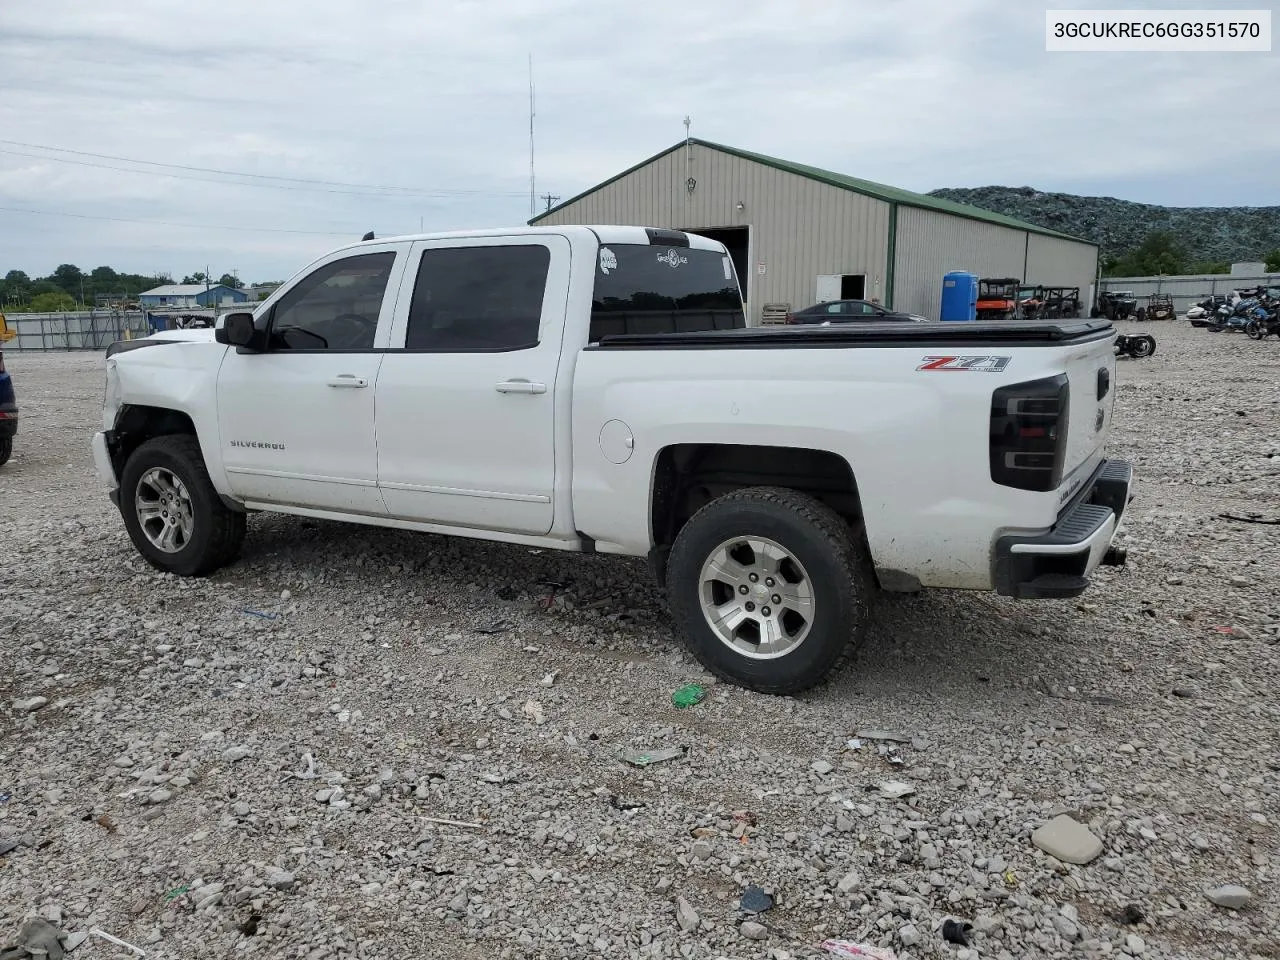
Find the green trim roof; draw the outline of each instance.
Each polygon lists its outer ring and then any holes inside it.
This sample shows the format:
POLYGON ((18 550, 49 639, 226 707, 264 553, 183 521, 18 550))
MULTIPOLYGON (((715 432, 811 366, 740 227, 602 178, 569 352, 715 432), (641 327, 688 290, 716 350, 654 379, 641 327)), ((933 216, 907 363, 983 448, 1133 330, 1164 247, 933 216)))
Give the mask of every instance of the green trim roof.
POLYGON ((779 170, 894 204, 928 210, 1095 246, 1092 242, 974 206, 942 199, 829 171, 695 138, 684 140, 561 203, 528 221, 532 225, 649 164, 685 146, 687 142, 758 163, 779 170))

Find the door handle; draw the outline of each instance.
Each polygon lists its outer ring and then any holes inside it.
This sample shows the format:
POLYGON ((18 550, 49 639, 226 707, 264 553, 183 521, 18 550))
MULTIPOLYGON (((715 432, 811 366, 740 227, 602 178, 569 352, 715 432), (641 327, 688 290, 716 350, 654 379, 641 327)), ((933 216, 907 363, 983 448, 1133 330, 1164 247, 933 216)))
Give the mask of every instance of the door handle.
POLYGON ((531 381, 524 379, 517 379, 498 382, 495 389, 501 393, 540 394, 545 394, 547 390, 545 383, 531 381))
POLYGON ((327 382, 328 386, 338 388, 364 388, 368 386, 369 382, 367 378, 359 377, 349 374, 342 374, 328 380, 327 382))

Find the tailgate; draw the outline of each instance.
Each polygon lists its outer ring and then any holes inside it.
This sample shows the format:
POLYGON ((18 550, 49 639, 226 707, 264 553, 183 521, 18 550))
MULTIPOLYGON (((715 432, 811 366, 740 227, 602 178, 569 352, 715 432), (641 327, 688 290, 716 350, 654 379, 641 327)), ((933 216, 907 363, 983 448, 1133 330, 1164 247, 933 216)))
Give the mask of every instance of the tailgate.
POLYGON ((1114 338, 1106 338, 1078 345, 1067 354, 1066 369, 1069 385, 1069 417, 1067 433, 1066 457, 1062 473, 1064 479, 1070 477, 1083 466, 1092 466, 1101 454, 1110 426, 1115 393, 1116 358, 1114 352, 1114 338))

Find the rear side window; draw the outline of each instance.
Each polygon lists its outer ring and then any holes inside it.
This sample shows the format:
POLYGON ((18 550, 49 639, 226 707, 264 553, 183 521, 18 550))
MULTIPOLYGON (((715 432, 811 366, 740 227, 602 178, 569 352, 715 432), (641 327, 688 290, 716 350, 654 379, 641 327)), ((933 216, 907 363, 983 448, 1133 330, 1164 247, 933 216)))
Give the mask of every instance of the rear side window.
POLYGON ((372 349, 380 312, 395 254, 387 252, 360 255, 334 261, 319 268, 286 293, 272 311, 270 317, 268 349, 276 351, 297 350, 358 351, 372 349))
POLYGON ((632 244, 602 244, 597 261, 589 339, 593 343, 610 335, 698 332, 747 326, 737 280, 728 255, 711 250, 632 244))
POLYGON ((539 341, 539 328, 551 252, 543 245, 514 245, 442 248, 423 251, 412 298, 405 345, 408 350, 472 352, 512 350, 534 347, 539 341))

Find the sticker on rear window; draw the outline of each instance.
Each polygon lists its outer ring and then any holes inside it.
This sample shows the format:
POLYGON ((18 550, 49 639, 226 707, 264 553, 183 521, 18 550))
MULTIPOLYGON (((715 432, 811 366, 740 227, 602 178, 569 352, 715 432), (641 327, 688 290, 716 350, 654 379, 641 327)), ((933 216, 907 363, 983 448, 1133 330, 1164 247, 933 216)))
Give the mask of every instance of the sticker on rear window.
POLYGON ((688 258, 680 255, 673 249, 668 249, 665 254, 661 254, 657 256, 657 261, 667 265, 675 269, 688 262, 688 258))
POLYGON ((732 280, 733 278, 732 265, 730 257, 724 256, 722 260, 723 271, 725 280, 732 280))
POLYGON ((601 246, 599 253, 599 263, 602 273, 607 275, 618 266, 616 254, 610 248, 601 246))

